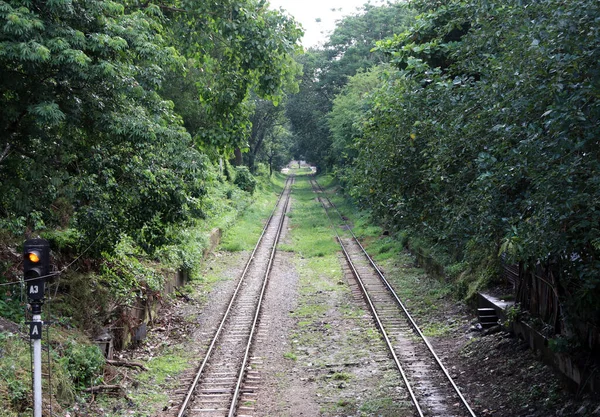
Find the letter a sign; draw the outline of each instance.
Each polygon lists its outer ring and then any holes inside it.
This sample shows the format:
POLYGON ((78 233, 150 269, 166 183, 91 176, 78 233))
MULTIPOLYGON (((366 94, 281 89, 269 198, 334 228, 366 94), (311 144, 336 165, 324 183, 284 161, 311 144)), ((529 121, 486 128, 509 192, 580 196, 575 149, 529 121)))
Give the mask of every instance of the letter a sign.
POLYGON ((42 335, 42 322, 30 322, 30 339, 34 340, 37 339, 41 339, 42 335))

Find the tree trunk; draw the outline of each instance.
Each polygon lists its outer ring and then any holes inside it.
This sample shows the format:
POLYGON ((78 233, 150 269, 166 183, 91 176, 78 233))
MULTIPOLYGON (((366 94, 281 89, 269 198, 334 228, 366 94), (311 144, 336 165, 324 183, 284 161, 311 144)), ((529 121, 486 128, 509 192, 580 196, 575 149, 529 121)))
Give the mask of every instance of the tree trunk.
POLYGON ((236 147, 234 151, 235 159, 235 166, 239 166, 243 165, 243 161, 242 154, 240 148, 236 147))
POLYGON ((255 161, 256 157, 255 153, 251 150, 248 154, 248 167, 251 173, 254 174, 256 169, 255 168, 255 161))

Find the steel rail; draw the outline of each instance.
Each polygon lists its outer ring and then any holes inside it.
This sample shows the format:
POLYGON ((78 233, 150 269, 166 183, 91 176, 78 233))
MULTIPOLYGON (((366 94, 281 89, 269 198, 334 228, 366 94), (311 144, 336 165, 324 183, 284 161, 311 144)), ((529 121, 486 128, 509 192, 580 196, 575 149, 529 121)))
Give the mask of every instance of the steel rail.
POLYGON ((193 381, 188 390, 185 398, 180 407, 177 417, 184 417, 186 411, 189 405, 191 399, 206 366, 213 352, 235 302, 240 289, 246 277, 246 274, 250 266, 267 230, 270 225, 281 200, 287 189, 289 183, 293 177, 289 177, 286 181, 284 188, 278 198, 274 208, 271 213, 247 262, 232 296, 228 304, 228 306, 224 314, 207 351, 204 359, 199 368, 193 381))
MULTIPOLYGON (((337 208, 326 195, 325 197, 329 203, 335 210, 346 227, 351 234, 354 241, 356 242, 371 265, 373 267, 384 284, 396 301, 408 319, 411 325, 423 341, 434 358, 437 364, 444 374, 463 404, 464 406, 472 417, 476 417, 476 415, 468 403, 446 368, 443 364, 431 345, 411 315, 406 307, 380 269, 368 253, 352 230, 347 224, 337 208)), ((314 180, 322 194, 326 194, 316 179, 314 180)))
POLYGON ((429 342, 405 306, 381 271, 356 237, 353 237, 381 279, 401 308, 412 326, 424 342, 440 368, 450 383, 463 404, 472 417, 476 417, 476 415, 467 402, 465 398, 445 367, 429 342))
POLYGON ((395 291, 380 269, 368 253, 354 233, 352 229, 347 224, 338 209, 324 192, 324 191, 316 179, 313 180, 330 205, 337 213, 351 235, 354 241, 356 242, 371 265, 373 267, 384 284, 404 313, 408 319, 410 324, 425 343, 429 351, 453 388, 463 404, 472 417, 476 417, 476 415, 469 405, 458 387, 453 380, 446 368, 442 363, 438 356, 429 342, 395 291))
MULTIPOLYGON (((424 342, 439 368, 453 388, 463 405, 472 417, 476 417, 476 415, 470 406, 454 381, 429 342, 411 315, 406 307, 380 269, 368 253, 352 230, 348 225, 335 205, 326 194, 316 179, 313 179, 318 188, 331 207, 335 210, 354 240, 358 245, 370 264, 377 273, 383 283, 402 310, 410 324, 424 342)), ((361 282, 361 291, 368 297, 361 282)), ((348 256, 344 250, 347 260, 348 256)), ((327 212, 327 208, 323 206, 327 212)), ((339 236, 336 230, 339 241, 339 236)))
MULTIPOLYGON (((334 228, 337 240, 352 271, 367 302, 378 327, 393 358, 395 364, 401 375, 410 397, 420 417, 424 417, 425 416, 423 412, 409 380, 403 367, 395 351, 392 343, 384 327, 382 322, 358 272, 355 267, 342 241, 336 228, 334 228)), ((329 211, 321 199, 319 197, 319 200, 325 211, 327 217, 332 225, 334 224, 330 216, 329 211)), ((320 189, 320 187, 314 178, 310 178, 311 184, 314 182, 320 189)), ((332 203, 327 199, 330 205, 332 203)), ((323 193, 322 188, 320 193, 323 193)))
MULTIPOLYGON (((278 242, 282 231, 288 206, 290 199, 291 189, 289 191, 281 213, 279 224, 271 251, 261 290, 256 309, 249 337, 237 382, 234 392, 229 411, 228 417, 234 417, 237 409, 237 404, 245 374, 246 368, 250 354, 251 349, 264 298, 275 256, 278 242)), ((292 178, 292 186, 293 184, 293 176, 292 178)))
POLYGON ((372 301, 357 270, 356 269, 346 249, 339 236, 337 236, 337 239, 347 260, 363 294, 367 302, 378 327, 384 338, 387 346, 402 377, 414 405, 420 417, 424 417, 424 414, 420 406, 407 376, 393 347, 393 345, 387 333, 372 301))

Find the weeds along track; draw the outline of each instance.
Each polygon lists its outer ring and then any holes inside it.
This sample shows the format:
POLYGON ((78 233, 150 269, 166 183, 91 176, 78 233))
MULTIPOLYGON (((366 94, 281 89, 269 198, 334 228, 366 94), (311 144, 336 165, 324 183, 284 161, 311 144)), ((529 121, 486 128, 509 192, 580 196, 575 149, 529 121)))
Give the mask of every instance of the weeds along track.
POLYGON ((353 277, 355 282, 351 284, 353 292, 360 294, 371 311, 373 318, 385 341, 396 367, 401 375, 418 416, 455 417, 475 417, 474 413, 418 326, 379 268, 371 258, 335 206, 329 199, 315 179, 311 177, 311 184, 329 218, 347 262, 347 273, 353 277))
POLYGON ((254 399, 252 390, 256 376, 250 371, 252 344, 254 340, 261 312, 261 308, 278 242, 282 229, 290 198, 291 186, 294 181, 294 177, 289 177, 273 211, 270 216, 254 249, 247 262, 219 325, 183 401, 180 404, 177 417, 232 416, 245 414, 252 411, 254 399), (240 403, 244 406, 242 410, 237 410, 240 403))

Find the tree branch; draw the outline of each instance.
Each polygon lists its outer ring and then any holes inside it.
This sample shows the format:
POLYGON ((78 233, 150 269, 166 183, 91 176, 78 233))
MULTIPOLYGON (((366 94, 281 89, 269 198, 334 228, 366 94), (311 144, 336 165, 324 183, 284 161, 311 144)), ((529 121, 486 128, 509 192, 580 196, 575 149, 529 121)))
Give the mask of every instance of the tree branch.
POLYGON ((149 369, 142 364, 138 362, 134 362, 115 360, 108 360, 107 358, 106 363, 115 366, 119 366, 131 368, 136 368, 136 367, 146 371, 149 369))
POLYGON ((0 156, 0 164, 1 164, 3 160, 7 157, 10 151, 11 147, 10 143, 7 143, 5 148, 4 150, 0 156))
POLYGON ((157 6, 160 8, 160 9, 175 12, 181 12, 186 13, 189 11, 187 10, 170 6, 162 5, 163 4, 157 6))
POLYGON ((101 386, 96 386, 89 388, 84 389, 84 392, 96 393, 109 392, 123 392, 124 394, 125 390, 124 387, 120 385, 99 385, 101 386))

